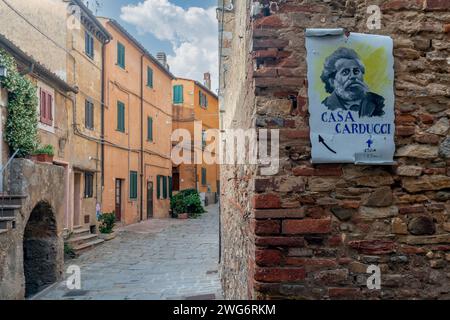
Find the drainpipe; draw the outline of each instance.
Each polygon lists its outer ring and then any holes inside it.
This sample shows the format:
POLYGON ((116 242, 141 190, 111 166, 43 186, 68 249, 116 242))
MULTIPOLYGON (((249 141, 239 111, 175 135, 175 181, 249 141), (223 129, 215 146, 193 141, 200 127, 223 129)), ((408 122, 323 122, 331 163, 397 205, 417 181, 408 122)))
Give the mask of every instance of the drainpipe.
POLYGON ((144 220, 143 219, 143 195, 144 191, 143 190, 144 184, 143 186, 144 180, 144 144, 143 137, 144 121, 143 117, 144 109, 144 85, 143 81, 144 73, 143 71, 144 67, 144 54, 142 54, 141 59, 141 103, 140 118, 141 116, 140 133, 141 144, 140 153, 141 158, 140 165, 140 178, 141 182, 140 195, 140 221, 144 220))
MULTIPOLYGON (((104 186, 105 164, 104 165, 105 159, 105 145, 104 141, 105 141, 104 137, 105 131, 104 121, 105 95, 105 55, 106 47, 105 49, 106 44, 102 44, 102 65, 101 88, 101 186, 102 196, 103 194, 104 186)), ((103 197, 102 200, 103 202, 103 197)))

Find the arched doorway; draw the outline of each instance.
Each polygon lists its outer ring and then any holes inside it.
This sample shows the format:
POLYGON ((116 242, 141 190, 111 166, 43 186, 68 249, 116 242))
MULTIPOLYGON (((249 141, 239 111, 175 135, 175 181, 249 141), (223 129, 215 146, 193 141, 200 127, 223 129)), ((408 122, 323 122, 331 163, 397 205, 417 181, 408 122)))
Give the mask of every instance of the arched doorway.
POLYGON ((58 244, 57 227, 55 217, 51 207, 48 203, 40 201, 32 211, 24 232, 23 244, 24 260, 25 292, 25 298, 37 293, 42 290, 47 286, 57 281, 57 260, 58 244))

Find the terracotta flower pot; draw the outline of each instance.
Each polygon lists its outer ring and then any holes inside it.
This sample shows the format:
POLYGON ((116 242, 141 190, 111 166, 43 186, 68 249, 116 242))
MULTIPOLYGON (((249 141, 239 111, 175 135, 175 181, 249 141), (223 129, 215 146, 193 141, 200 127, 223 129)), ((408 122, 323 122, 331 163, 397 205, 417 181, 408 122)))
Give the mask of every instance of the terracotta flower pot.
POLYGON ((53 159, 54 157, 47 154, 37 154, 32 156, 33 161, 40 162, 49 163, 53 163, 53 159))
POLYGON ((178 219, 188 219, 188 213, 181 213, 183 214, 178 214, 178 219))

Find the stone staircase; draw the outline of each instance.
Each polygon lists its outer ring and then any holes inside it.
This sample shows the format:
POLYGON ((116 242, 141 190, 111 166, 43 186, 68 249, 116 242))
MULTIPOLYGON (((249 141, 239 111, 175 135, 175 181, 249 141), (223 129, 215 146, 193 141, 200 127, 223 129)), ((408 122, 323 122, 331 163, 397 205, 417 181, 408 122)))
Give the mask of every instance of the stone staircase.
POLYGON ((89 228, 82 226, 74 226, 74 229, 72 233, 69 238, 65 240, 65 243, 70 245, 73 249, 76 254, 78 255, 104 242, 104 240, 98 238, 97 234, 92 234, 89 228))
POLYGON ((7 233, 12 230, 16 228, 16 216, 21 208, 22 202, 27 196, 19 195, 0 194, 0 234, 7 233))

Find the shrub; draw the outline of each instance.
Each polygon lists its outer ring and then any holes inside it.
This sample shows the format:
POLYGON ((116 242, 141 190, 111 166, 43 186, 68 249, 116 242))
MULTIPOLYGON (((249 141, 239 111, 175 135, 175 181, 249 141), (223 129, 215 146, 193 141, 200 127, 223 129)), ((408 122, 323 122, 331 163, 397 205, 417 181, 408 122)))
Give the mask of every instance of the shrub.
POLYGON ((66 259, 72 259, 76 257, 76 254, 73 248, 70 244, 66 243, 64 243, 64 254, 66 259))
POLYGON ((54 147, 51 145, 44 145, 46 146, 41 146, 35 150, 34 149, 33 155, 41 154, 45 154, 50 156, 54 156, 54 147))
POLYGON ((197 190, 193 189, 187 189, 180 192, 172 197, 171 198, 171 208, 173 213, 173 217, 177 217, 180 213, 188 213, 190 218, 195 218, 199 216, 205 212, 201 202, 200 196, 197 190))
POLYGON ((7 105, 8 114, 5 127, 5 140, 10 148, 10 152, 13 153, 18 150, 17 157, 25 157, 30 155, 35 150, 38 143, 38 113, 37 108, 38 104, 37 89, 27 77, 23 76, 19 73, 14 59, 3 50, 0 49, 0 64, 6 67, 8 71, 8 76, 0 80, 1 84, 8 92, 8 107, 7 105))
POLYGON ((111 212, 113 213, 104 213, 100 215, 98 220, 102 223, 100 224, 99 228, 100 232, 104 234, 108 234, 112 233, 113 229, 114 228, 116 219, 115 212, 111 212))

